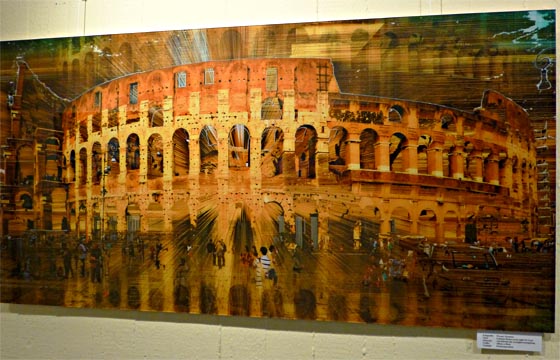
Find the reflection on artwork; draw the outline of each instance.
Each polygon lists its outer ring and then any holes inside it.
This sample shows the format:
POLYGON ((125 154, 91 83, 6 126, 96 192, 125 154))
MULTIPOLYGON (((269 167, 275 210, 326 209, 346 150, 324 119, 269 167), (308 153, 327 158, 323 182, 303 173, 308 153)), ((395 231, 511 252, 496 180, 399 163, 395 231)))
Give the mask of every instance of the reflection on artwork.
POLYGON ((551 332, 554 328, 555 220, 555 15, 553 11, 525 12, 207 29, 1 43, 2 97, 9 100, 2 108, 1 301, 15 303, 353 322, 551 332))

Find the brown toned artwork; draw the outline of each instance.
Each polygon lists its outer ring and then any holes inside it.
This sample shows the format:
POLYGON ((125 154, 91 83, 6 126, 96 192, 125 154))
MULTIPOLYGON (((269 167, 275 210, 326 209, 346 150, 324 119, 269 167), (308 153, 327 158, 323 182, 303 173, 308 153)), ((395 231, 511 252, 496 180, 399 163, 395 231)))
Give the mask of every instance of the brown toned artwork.
POLYGON ((462 328, 554 332, 556 66, 555 11, 534 11, 379 19, 172 31, 1 42, 1 52, 1 267, 1 302, 94 308, 462 328))

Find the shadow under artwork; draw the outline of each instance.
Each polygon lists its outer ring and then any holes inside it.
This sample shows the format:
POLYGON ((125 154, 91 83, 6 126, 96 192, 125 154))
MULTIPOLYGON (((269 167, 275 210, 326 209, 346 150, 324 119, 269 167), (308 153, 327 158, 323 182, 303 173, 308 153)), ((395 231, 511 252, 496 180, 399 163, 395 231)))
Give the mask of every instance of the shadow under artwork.
POLYGON ((7 100, 1 108, 1 302, 131 310, 462 328, 554 332, 556 144, 555 11, 529 11, 234 27, 1 42, 1 97, 7 100))

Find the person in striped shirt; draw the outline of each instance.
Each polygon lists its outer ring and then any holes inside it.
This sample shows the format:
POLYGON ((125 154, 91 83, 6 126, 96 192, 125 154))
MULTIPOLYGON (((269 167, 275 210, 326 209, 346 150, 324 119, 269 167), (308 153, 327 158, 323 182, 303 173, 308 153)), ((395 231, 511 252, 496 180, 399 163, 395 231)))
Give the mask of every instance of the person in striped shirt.
POLYGON ((266 247, 262 246, 260 249, 261 254, 260 261, 262 268, 264 274, 266 278, 273 280, 273 284, 276 285, 278 279, 276 274, 275 269, 271 268, 271 259, 267 256, 268 250, 266 247))

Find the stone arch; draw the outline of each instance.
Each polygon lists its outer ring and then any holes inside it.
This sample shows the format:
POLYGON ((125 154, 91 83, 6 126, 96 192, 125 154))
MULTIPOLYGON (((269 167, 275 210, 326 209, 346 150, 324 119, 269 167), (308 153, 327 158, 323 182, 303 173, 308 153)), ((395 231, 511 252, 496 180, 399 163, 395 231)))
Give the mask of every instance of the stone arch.
POLYGON ((360 133, 360 168, 365 169, 371 170, 375 170, 376 166, 375 147, 379 140, 379 136, 375 130, 368 128, 360 133))
POLYGON ((345 165, 347 157, 347 148, 348 132, 345 128, 340 126, 335 126, 330 131, 328 143, 328 160, 330 165, 345 165))
POLYGON ((149 126, 152 127, 160 127, 164 125, 164 119, 163 108, 160 106, 153 106, 148 109, 149 126))
POLYGON ((276 176, 282 174, 283 171, 282 166, 284 142, 284 132, 278 127, 273 126, 265 128, 261 137, 261 171, 263 176, 270 177, 276 176))
POLYGON ((33 208, 33 200, 32 195, 26 192, 24 192, 19 195, 19 201, 21 202, 21 206, 23 209, 32 210, 33 208))
POLYGON ((429 175, 428 166, 428 150, 432 142, 432 136, 425 134, 419 135, 417 150, 417 164, 418 174, 422 174, 429 175))
POLYGON ((441 129, 445 131, 450 131, 448 132, 456 133, 457 129, 457 122, 455 118, 455 117, 450 114, 443 114, 440 119, 441 129))
POLYGON ((77 165, 76 165, 79 175, 78 183, 81 185, 86 185, 87 181, 87 161, 88 155, 87 151, 85 147, 84 147, 80 149, 78 159, 77 165))
POLYGON ((228 154, 228 165, 230 168, 245 169, 249 168, 250 164, 250 133, 247 127, 241 124, 235 124, 230 130, 228 140, 229 149, 228 154))
POLYGON ((315 178, 316 174, 315 169, 316 147, 317 143, 317 132, 313 126, 309 125, 302 125, 296 130, 295 138, 296 173, 299 178, 315 178))
POLYGON ((164 148, 163 139, 161 135, 156 133, 150 136, 148 140, 147 169, 147 174, 149 178, 162 177, 164 170, 163 166, 164 162, 164 148))
POLYGON ((33 150, 31 146, 25 145, 18 148, 17 152, 16 165, 16 171, 17 177, 22 185, 29 185, 33 184, 35 170, 34 169, 34 161, 35 159, 33 150))
POLYGON ((109 140, 107 147, 107 160, 110 167, 110 173, 117 176, 120 172, 120 149, 119 140, 114 137, 109 140))
POLYGON ((210 125, 206 125, 202 130, 200 134, 199 142, 200 152, 200 169, 202 173, 210 174, 217 169, 218 165, 218 135, 216 129, 210 125))
POLYGON ((423 208, 418 214, 418 230, 417 228, 418 233, 424 235, 429 239, 434 241, 437 237, 437 215, 435 211, 429 208, 423 208))
POLYGON ((127 170, 138 170, 140 167, 140 140, 138 134, 133 133, 128 136, 127 141, 127 147, 126 166, 127 170))
POLYGON ((175 176, 188 175, 189 171, 190 163, 190 140, 188 132, 182 128, 178 128, 173 134, 172 142, 173 146, 173 175, 175 176))
POLYGON ((388 115, 388 121, 391 123, 403 123, 404 121, 405 110, 402 106, 398 105, 394 105, 389 108, 388 115))
POLYGON ((392 135, 389 141, 389 162, 391 171, 400 172, 404 172, 405 168, 403 156, 402 151, 408 142, 408 140, 404 134, 397 132, 392 135))
POLYGON ((391 215, 390 217, 391 221, 394 221, 395 227, 396 232, 400 234, 411 234, 412 224, 409 210, 401 206, 397 206, 391 211, 391 215))

